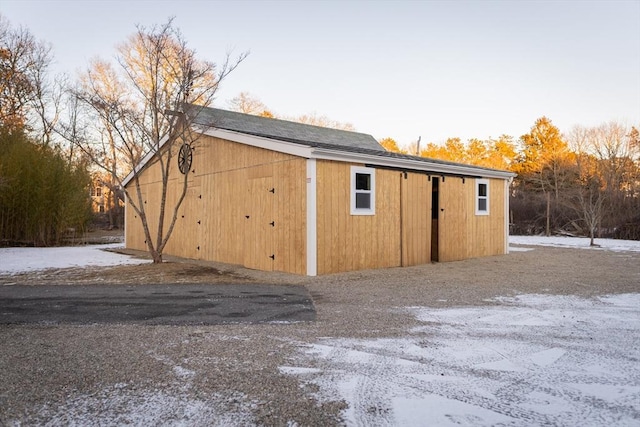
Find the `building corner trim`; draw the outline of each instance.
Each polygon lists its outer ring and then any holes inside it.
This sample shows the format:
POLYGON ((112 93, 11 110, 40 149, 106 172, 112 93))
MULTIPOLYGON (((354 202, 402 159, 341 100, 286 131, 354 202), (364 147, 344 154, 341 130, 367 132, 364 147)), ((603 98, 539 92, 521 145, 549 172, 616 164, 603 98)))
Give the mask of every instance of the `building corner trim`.
POLYGON ((307 237, 306 241, 307 273, 308 276, 317 276, 317 176, 316 159, 306 159, 306 166, 307 175, 306 182, 306 227, 307 237))
POLYGON ((123 223, 124 239, 124 248, 127 248, 127 232, 128 224, 127 217, 129 201, 126 192, 124 194, 124 202, 125 200, 124 207, 124 218, 123 223))
POLYGON ((509 254, 509 242, 510 220, 510 185, 513 179, 511 178, 504 181, 504 188, 505 186, 504 195, 505 204, 504 202, 505 209, 504 216, 505 237, 504 248, 504 254, 509 254))

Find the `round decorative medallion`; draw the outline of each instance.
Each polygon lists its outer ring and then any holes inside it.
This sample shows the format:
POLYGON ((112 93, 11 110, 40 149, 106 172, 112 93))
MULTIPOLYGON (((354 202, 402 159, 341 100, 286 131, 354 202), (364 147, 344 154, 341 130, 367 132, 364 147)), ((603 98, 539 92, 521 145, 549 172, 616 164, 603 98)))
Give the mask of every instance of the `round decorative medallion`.
POLYGON ((189 144, 184 143, 180 149, 178 157, 178 165, 179 169, 182 174, 187 174, 191 168, 192 162, 192 149, 189 144))

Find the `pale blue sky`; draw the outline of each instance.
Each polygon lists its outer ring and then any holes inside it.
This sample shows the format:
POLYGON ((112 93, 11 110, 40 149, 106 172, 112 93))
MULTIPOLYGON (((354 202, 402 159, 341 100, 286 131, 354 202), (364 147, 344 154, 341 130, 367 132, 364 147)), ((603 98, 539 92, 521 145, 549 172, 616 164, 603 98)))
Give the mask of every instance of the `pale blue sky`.
POLYGON ((225 108, 226 102, 244 90, 259 98, 277 114, 291 116, 314 112, 354 125, 357 130, 381 138, 391 136, 404 146, 422 136, 422 142, 443 142, 447 137, 486 138, 507 134, 517 138, 528 131, 536 119, 545 114, 565 133, 575 124, 590 126, 613 120, 640 125, 640 0, 614 1, 306 1, 257 2, 173 1, 59 1, 1 0, 0 11, 14 26, 25 25, 35 36, 53 45, 57 71, 77 72, 93 57, 112 58, 117 44, 135 31, 135 24, 151 25, 164 23, 171 15, 189 43, 205 60, 220 61, 227 50, 252 51, 247 59, 224 83, 216 105, 225 108))

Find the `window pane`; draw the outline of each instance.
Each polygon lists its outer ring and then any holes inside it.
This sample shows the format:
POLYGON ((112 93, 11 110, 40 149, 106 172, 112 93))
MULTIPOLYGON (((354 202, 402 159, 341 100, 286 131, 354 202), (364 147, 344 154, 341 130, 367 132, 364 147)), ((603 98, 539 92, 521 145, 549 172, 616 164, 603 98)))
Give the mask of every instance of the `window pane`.
POLYGON ((487 209, 487 199, 485 198, 479 198, 478 201, 478 210, 481 211, 486 211, 487 209))
POLYGON ((480 183, 482 184, 478 184, 478 195, 481 197, 486 197, 487 195, 487 184, 486 184, 480 183))
POLYGON ((367 174, 356 173, 356 178, 355 182, 356 190, 371 190, 371 175, 367 174))
POLYGON ((356 206, 355 205, 356 209, 370 209, 371 207, 371 195, 368 193, 357 193, 355 194, 356 198, 355 202, 356 206))

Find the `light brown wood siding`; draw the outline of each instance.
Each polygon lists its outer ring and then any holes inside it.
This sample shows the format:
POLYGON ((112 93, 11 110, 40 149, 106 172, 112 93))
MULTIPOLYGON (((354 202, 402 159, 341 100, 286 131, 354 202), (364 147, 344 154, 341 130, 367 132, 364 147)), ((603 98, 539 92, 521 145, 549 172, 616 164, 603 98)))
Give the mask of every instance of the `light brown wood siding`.
MULTIPOLYGON (((189 177, 187 194, 180 208, 174 231, 165 250, 165 254, 244 265, 255 269, 285 271, 300 274, 306 274, 306 159, 210 137, 202 137, 195 146, 192 170, 189 177)), ((157 222, 161 183, 157 165, 150 165, 141 175, 141 187, 147 201, 146 209, 154 233, 157 222)), ((129 206, 127 210, 127 247, 146 250, 140 222, 129 206)), ((181 180, 183 176, 174 170, 168 193, 168 207, 174 206, 182 189, 181 180)), ((127 187, 135 193, 133 180, 127 187)))
MULTIPOLYGON (((250 268, 307 274, 307 161, 303 158, 211 137, 203 137, 196 144, 186 195, 178 214, 173 233, 164 254, 244 265, 250 268)), ((415 265, 431 262, 432 248, 432 181, 423 173, 409 173, 381 168, 372 169, 375 175, 375 215, 352 215, 350 211, 351 193, 351 167, 364 165, 324 160, 316 160, 316 247, 317 273, 324 274, 365 269, 415 265)), ((505 253, 505 185, 502 179, 489 179, 489 215, 475 215, 475 178, 444 177, 440 179, 437 237, 438 261, 449 261, 505 253)), ((140 176, 140 188, 153 239, 156 240, 161 183, 158 164, 151 162, 140 176)), ((126 247, 143 250, 147 247, 138 214, 128 205, 126 216, 126 247)), ((183 175, 178 172, 175 156, 173 172, 167 196, 166 230, 173 214, 172 210, 182 191, 183 175)), ((135 181, 128 184, 129 193, 137 200, 135 181)))
POLYGON ((489 179, 489 215, 475 215, 476 187, 475 179, 471 178, 463 179, 452 177, 447 177, 440 184, 439 192, 440 202, 438 246, 439 250, 439 262, 451 261, 483 256, 504 254, 505 230, 505 207, 504 180, 496 179, 489 179))
POLYGON ((408 266, 429 263, 431 259, 431 183, 426 175, 413 173, 403 174, 401 175, 402 245, 402 266, 408 266))
POLYGON ((351 173, 351 166, 363 166, 331 161, 317 161, 317 244, 318 274, 322 274, 367 269, 419 264, 429 262, 430 256, 430 186, 425 175, 408 173, 406 181, 402 172, 375 168, 375 215, 351 215, 350 207, 351 189, 350 185, 351 173))

